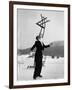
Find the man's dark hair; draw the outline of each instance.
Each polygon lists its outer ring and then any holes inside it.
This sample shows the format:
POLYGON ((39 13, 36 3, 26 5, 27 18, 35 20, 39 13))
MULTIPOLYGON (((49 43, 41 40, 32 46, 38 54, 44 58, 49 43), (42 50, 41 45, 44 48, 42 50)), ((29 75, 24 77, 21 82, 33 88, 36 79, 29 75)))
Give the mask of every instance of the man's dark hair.
POLYGON ((39 40, 40 37, 38 36, 36 36, 36 40, 39 40))

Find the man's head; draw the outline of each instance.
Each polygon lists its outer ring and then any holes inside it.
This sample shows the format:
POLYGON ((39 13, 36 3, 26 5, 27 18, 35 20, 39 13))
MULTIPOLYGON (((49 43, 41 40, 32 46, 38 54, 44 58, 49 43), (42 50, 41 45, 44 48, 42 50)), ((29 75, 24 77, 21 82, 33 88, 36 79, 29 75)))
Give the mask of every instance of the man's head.
POLYGON ((36 40, 39 40, 40 37, 38 36, 36 36, 36 40))
POLYGON ((38 36, 36 36, 36 40, 41 40, 42 38, 42 34, 38 36))

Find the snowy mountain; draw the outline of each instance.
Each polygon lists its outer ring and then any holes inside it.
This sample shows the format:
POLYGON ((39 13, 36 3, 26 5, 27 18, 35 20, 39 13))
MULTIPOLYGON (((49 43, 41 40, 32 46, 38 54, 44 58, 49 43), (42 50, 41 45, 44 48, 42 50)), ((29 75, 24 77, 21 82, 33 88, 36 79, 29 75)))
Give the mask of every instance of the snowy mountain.
MULTIPOLYGON (((51 56, 64 57, 64 41, 56 41, 52 43, 54 44, 50 47, 44 49, 43 54, 46 56, 51 56)), ((25 55, 30 53, 30 48, 26 48, 28 49, 21 49, 23 50, 19 49, 18 50, 18 55, 20 55, 24 54, 25 55)), ((34 55, 35 54, 31 55, 34 56, 34 55)), ((35 48, 34 51, 35 53, 35 48)))

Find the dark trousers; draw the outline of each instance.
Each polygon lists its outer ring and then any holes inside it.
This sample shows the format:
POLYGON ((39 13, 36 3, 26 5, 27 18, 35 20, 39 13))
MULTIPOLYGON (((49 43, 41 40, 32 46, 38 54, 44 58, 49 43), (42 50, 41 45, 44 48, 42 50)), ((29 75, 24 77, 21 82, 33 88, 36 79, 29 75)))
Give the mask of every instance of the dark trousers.
POLYGON ((39 56, 35 56, 35 68, 33 77, 36 77, 40 75, 42 68, 42 54, 41 56, 37 55, 39 56))

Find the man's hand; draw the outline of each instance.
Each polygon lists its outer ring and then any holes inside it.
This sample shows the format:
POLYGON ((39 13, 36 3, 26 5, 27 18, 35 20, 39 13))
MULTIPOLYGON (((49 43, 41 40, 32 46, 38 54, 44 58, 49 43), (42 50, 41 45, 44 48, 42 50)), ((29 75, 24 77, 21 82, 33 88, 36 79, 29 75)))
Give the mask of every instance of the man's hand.
POLYGON ((30 52, 29 55, 32 56, 34 52, 30 52))
POLYGON ((29 54, 31 57, 32 53, 32 52, 30 52, 29 54))

